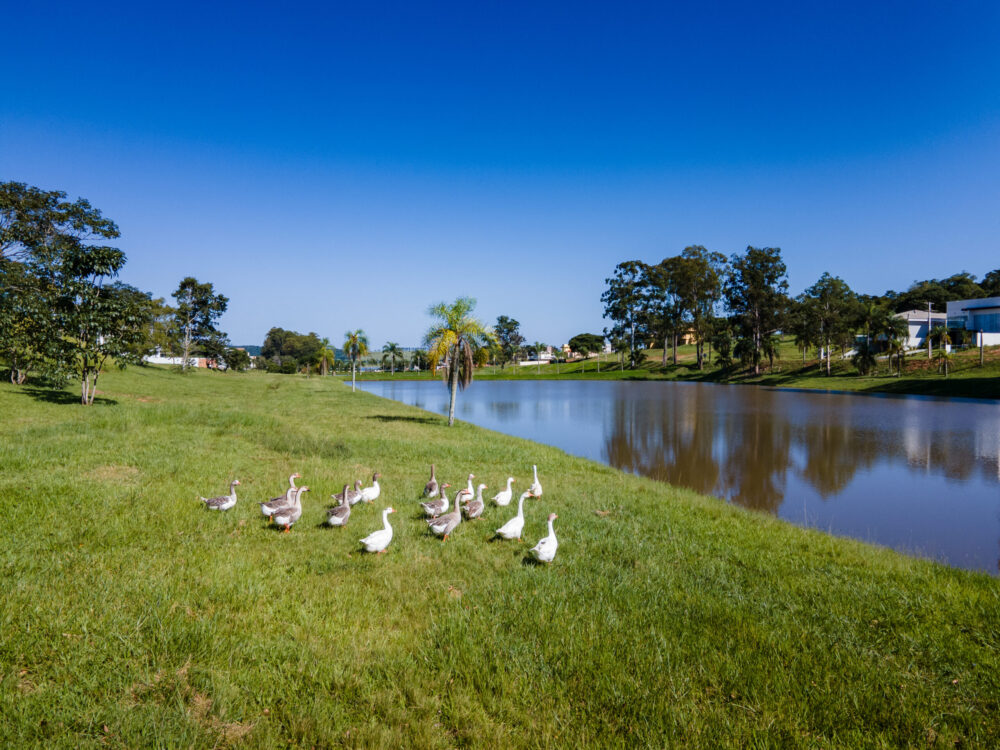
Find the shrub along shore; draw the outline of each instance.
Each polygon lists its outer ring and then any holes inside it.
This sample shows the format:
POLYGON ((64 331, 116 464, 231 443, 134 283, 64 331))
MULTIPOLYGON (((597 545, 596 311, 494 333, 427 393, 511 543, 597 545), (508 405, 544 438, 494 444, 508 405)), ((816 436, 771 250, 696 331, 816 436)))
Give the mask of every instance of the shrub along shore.
POLYGON ((0 384, 0 498, 9 515, 2 555, 5 589, 0 606, 0 746, 322 746, 392 747, 773 746, 1000 746, 1000 581, 808 530, 532 443, 460 423, 449 429, 441 417, 345 387, 334 378, 138 369, 106 374, 93 408, 81 408, 78 395, 0 384), (458 486, 470 470, 494 492, 509 473, 525 488, 536 462, 546 494, 526 506, 525 544, 489 540, 515 509, 488 507, 483 520, 462 524, 446 543, 428 535, 417 500, 433 461, 441 479, 458 486), (345 530, 323 525, 330 493, 381 470, 383 494, 375 506, 356 506, 345 530), (286 535, 266 526, 256 503, 282 492, 294 470, 308 487, 302 520, 286 535), (550 567, 529 564, 527 550, 544 532, 547 513, 558 512, 559 555, 550 567), (396 535, 385 556, 361 554, 357 540, 379 526, 381 509, 391 504, 396 535), (196 497, 222 494, 232 478, 240 478, 239 503, 228 513, 208 513, 196 497))

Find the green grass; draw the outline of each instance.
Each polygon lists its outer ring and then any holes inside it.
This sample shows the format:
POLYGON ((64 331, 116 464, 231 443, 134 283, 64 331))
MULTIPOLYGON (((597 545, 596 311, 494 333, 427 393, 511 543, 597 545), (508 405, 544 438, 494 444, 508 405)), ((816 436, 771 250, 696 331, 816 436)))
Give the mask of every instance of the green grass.
POLYGON ((0 610, 0 747, 319 747, 895 747, 1000 746, 1000 581, 790 525, 531 443, 460 423, 451 430, 435 415, 349 389, 333 378, 172 372, 150 368, 107 374, 97 403, 89 409, 73 404, 74 395, 0 385, 0 501, 8 514, 2 557, 5 587, 0 610), (488 508, 482 521, 462 525, 446 544, 426 534, 417 501, 430 461, 456 486, 470 469, 494 488, 510 471, 524 487, 537 462, 546 495, 528 506, 525 544, 488 541, 512 510, 488 508), (383 497, 375 506, 357 507, 346 530, 321 526, 329 494, 376 469, 383 473, 383 497), (286 536, 266 527, 254 501, 277 495, 294 469, 310 487, 302 521, 286 536), (394 504, 396 539, 382 558, 360 554, 356 540, 379 525, 379 510, 394 504), (559 555, 549 568, 527 564, 525 550, 540 537, 548 511, 558 512, 559 555), (240 503, 229 514, 208 513, 195 498, 220 493, 234 475, 243 481, 240 503))
MULTIPOLYGON (((776 387, 980 398, 1000 399, 1000 347, 986 348, 984 366, 980 367, 978 350, 955 351, 947 379, 937 371, 937 362, 926 360, 926 353, 912 352, 908 355, 902 376, 898 378, 885 360, 879 360, 876 373, 860 377, 852 363, 835 355, 831 363, 831 375, 827 376, 824 364, 815 359, 803 361, 789 338, 782 340, 774 367, 757 376, 734 370, 722 370, 713 364, 700 371, 696 367, 695 346, 683 346, 678 348, 678 365, 673 365, 669 351, 667 366, 662 365, 662 349, 646 350, 642 365, 635 369, 622 369, 614 355, 603 355, 598 373, 596 360, 555 365, 512 367, 503 368, 488 366, 477 371, 475 378, 485 380, 577 379, 624 380, 674 380, 763 385, 776 387)), ((358 380, 425 380, 437 377, 428 372, 385 373, 366 373, 358 375, 358 380)))

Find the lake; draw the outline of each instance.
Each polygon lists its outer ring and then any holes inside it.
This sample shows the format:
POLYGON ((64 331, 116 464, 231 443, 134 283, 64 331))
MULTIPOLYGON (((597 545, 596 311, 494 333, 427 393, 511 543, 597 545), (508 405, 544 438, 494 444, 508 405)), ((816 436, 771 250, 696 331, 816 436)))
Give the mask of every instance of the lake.
MULTIPOLYGON (((791 522, 892 547, 905 552, 996 575, 1000 565, 1000 403, 920 397, 878 396, 676 382, 564 381, 489 381, 475 383, 458 398, 455 417, 484 427, 556 446, 568 452, 775 515, 791 522)), ((358 384, 368 392, 440 413, 447 413, 448 393, 441 382, 385 381, 358 384)))

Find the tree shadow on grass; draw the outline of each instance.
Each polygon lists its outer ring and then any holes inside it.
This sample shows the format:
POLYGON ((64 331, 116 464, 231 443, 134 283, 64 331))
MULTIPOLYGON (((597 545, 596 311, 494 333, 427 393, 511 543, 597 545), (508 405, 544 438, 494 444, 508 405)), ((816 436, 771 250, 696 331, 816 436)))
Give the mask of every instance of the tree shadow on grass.
MULTIPOLYGON (((47 388, 38 386, 25 386, 22 391, 35 400, 50 403, 65 405, 81 405, 81 399, 80 395, 61 389, 47 388)), ((94 400, 93 405, 117 405, 119 401, 103 396, 97 396, 94 400)))
POLYGON ((443 417, 424 417, 402 416, 384 415, 381 414, 377 415, 371 415, 364 418, 385 423, 394 422, 404 422, 424 424, 439 424, 443 421, 443 417))

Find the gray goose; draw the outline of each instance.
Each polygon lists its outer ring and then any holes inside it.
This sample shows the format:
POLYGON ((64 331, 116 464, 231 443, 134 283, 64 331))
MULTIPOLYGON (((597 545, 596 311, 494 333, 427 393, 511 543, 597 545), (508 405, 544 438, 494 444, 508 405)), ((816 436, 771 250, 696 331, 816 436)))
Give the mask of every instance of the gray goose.
POLYGON ((234 479, 230 484, 230 493, 227 495, 210 498, 201 497, 200 499, 208 509, 213 510, 226 511, 235 506, 237 499, 235 487, 241 484, 238 479, 234 479))
POLYGON ((290 486, 285 495, 273 498, 266 502, 259 503, 261 508, 262 514, 272 519, 275 512, 292 504, 293 500, 293 494, 296 490, 295 479, 300 478, 300 474, 296 472, 289 476, 289 482, 290 486))
POLYGON ((291 527, 301 518, 302 512, 301 496, 303 492, 308 492, 309 488, 305 486, 297 488, 294 497, 293 504, 287 508, 282 509, 276 512, 273 517, 276 524, 285 527, 283 533, 288 533, 291 527))
POLYGON ((351 506, 347 499, 348 485, 344 485, 344 490, 341 494, 343 497, 340 504, 327 510, 327 523, 331 526, 345 526, 349 519, 351 512, 351 506))
POLYGON ((345 487, 344 491, 331 496, 334 500, 342 501, 346 497, 350 505, 354 505, 361 500, 362 496, 361 490, 362 484, 362 480, 356 480, 354 489, 350 490, 345 487))
POLYGON ((431 474, 430 479, 426 484, 423 493, 424 496, 430 498, 434 498, 438 496, 439 490, 439 486, 435 474, 435 465, 431 463, 431 474))
POLYGON ((452 485, 445 483, 440 486, 440 498, 431 501, 421 503, 426 514, 434 518, 448 510, 449 502, 445 490, 452 485))
POLYGON ((483 490, 488 488, 486 484, 479 484, 477 488, 477 494, 476 498, 467 503, 464 508, 466 516, 470 521, 481 516, 484 510, 483 490))
POLYGON ((428 526, 434 534, 443 538, 444 542, 448 537, 461 522, 462 518, 462 511, 456 497, 455 508, 452 512, 441 515, 435 518, 427 519, 428 526))

